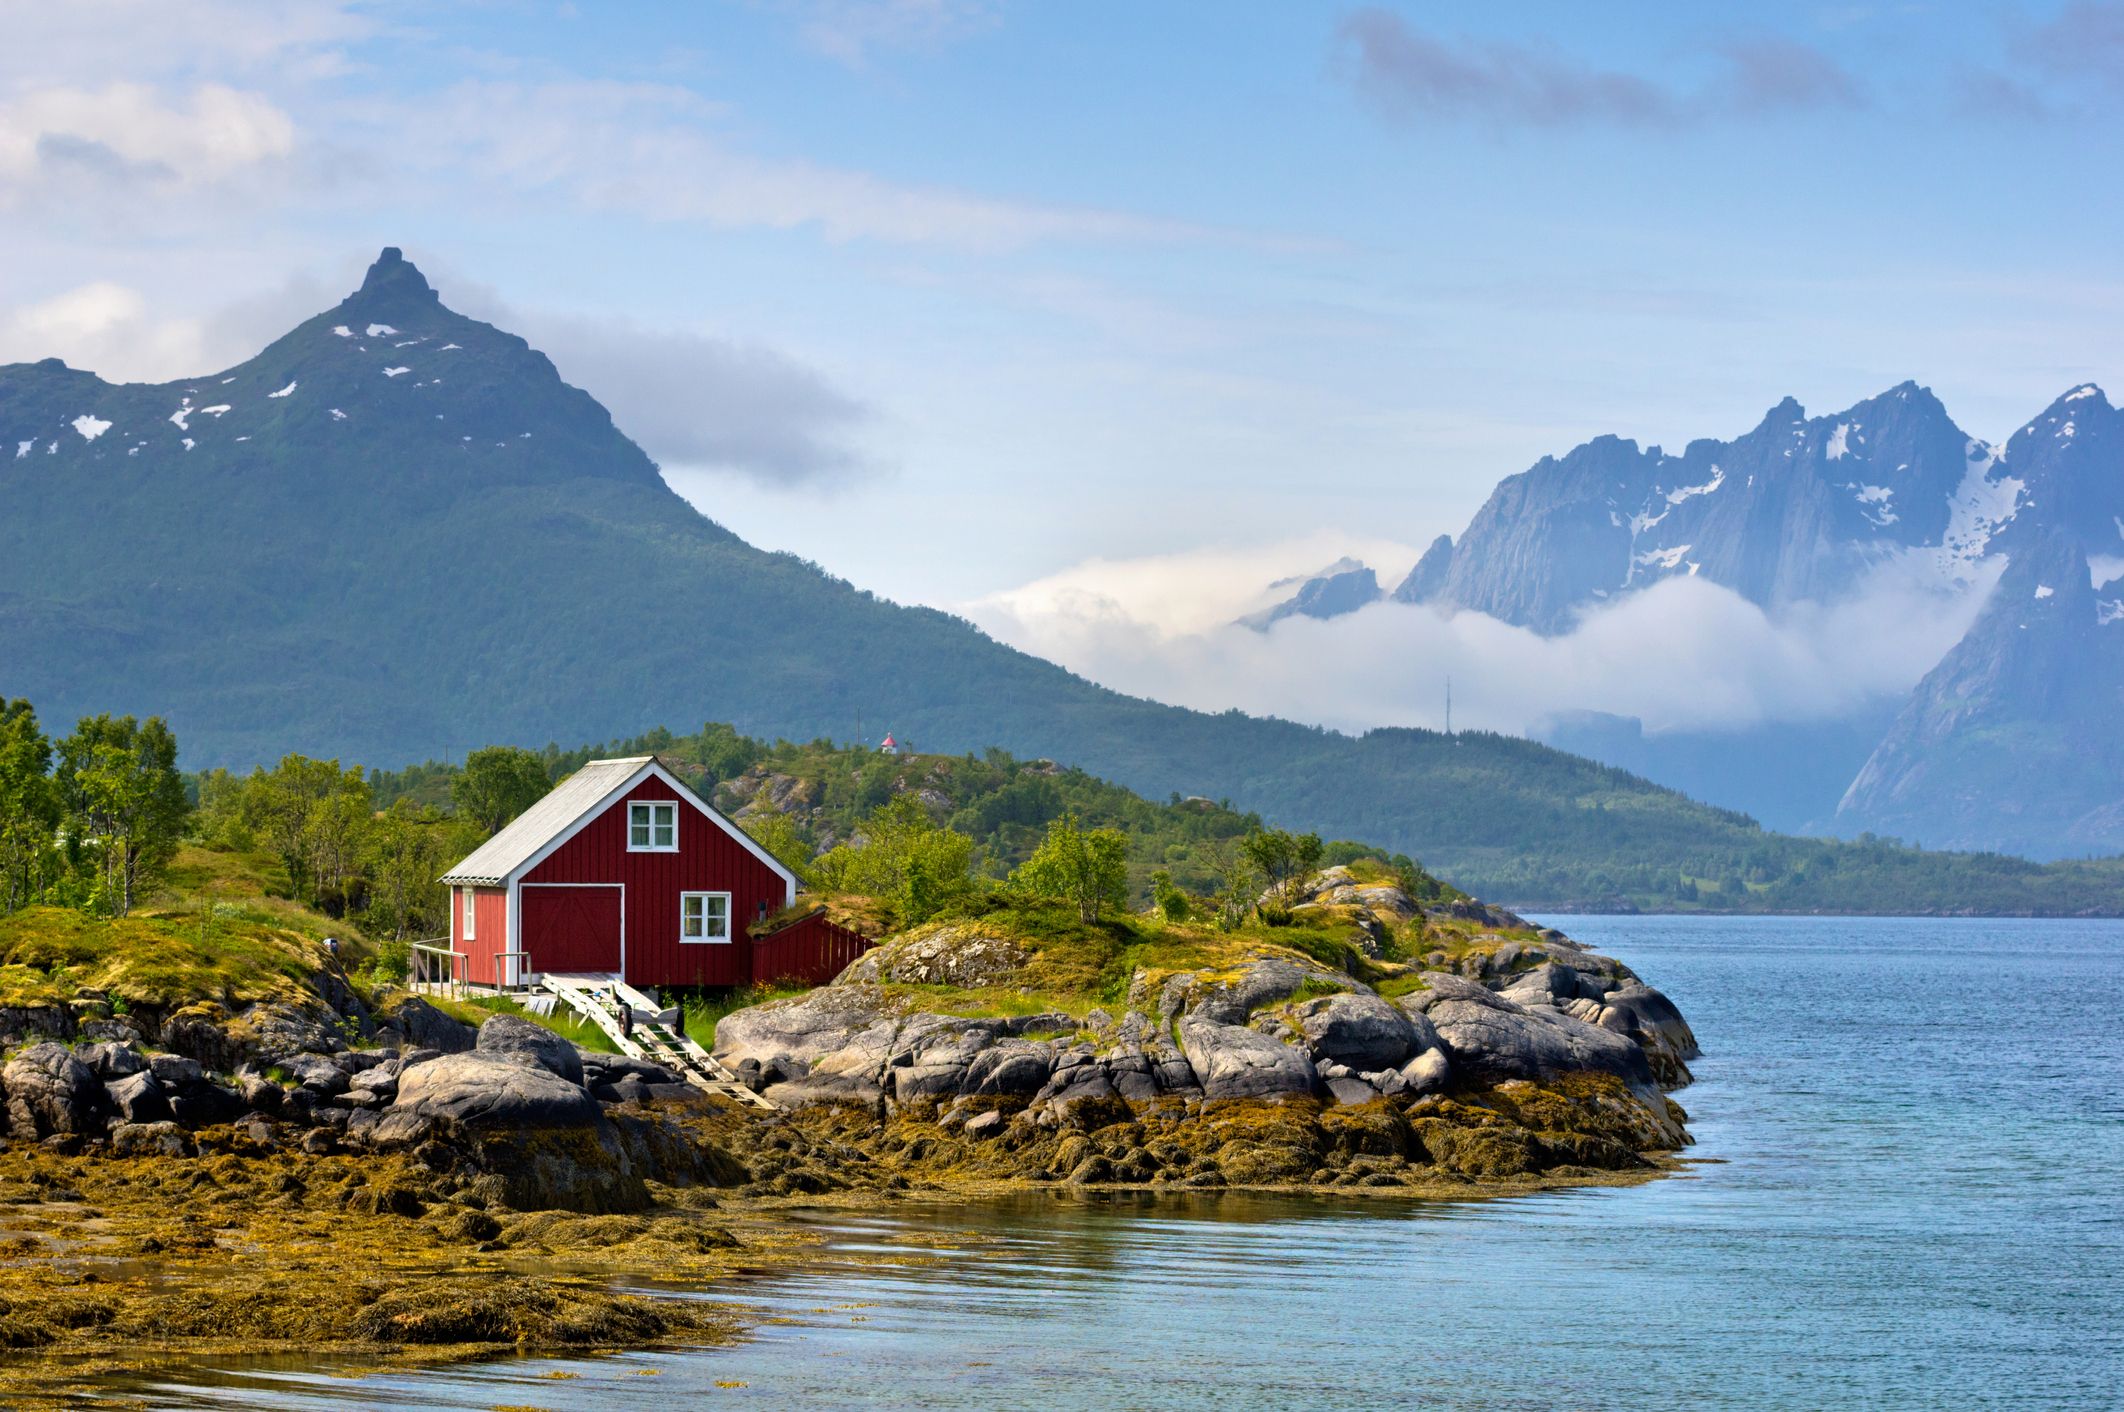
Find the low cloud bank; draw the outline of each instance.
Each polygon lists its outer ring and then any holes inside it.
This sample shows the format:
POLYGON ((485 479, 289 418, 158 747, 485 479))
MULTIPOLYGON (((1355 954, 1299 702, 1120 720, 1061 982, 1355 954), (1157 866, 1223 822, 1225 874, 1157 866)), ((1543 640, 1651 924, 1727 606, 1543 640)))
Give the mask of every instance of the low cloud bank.
POLYGON ((1169 599, 1174 612, 1160 617, 1140 584, 1170 582, 1174 566, 1200 559, 1179 557, 1122 564, 1092 564, 971 605, 963 611, 993 635, 1119 690, 1211 711, 1234 707, 1353 731, 1388 725, 1440 727, 1451 677, 1454 726, 1523 734, 1562 710, 1596 710, 1640 717, 1648 731, 1737 728, 1764 722, 1822 720, 1907 691, 1966 631, 1998 577, 1995 565, 1968 588, 1942 593, 1915 563, 1884 564, 1854 595, 1832 605, 1801 604, 1771 615, 1725 587, 1694 579, 1669 580, 1588 614, 1573 632, 1549 638, 1481 614, 1383 602, 1331 621, 1287 618, 1265 633, 1206 622, 1215 592, 1208 584, 1169 599))

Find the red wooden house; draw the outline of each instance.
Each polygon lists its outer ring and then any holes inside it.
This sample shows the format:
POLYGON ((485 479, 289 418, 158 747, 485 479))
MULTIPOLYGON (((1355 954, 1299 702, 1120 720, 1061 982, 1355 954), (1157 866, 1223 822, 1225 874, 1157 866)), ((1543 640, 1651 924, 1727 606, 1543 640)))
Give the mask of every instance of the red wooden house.
POLYGON ((807 917, 768 936, 755 936, 753 924, 790 906, 798 891, 795 876, 728 819, 699 798, 654 756, 589 762, 441 878, 452 890, 451 943, 458 980, 481 986, 522 986, 546 972, 614 976, 636 986, 731 986, 782 978, 828 980, 869 943, 819 916, 807 917))

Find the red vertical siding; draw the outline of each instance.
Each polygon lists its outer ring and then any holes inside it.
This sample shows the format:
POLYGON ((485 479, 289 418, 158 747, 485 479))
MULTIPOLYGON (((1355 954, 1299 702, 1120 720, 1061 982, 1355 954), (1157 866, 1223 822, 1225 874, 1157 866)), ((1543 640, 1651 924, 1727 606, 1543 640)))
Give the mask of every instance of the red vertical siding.
POLYGON ((815 912, 752 943, 751 951, 753 982, 799 981, 820 984, 829 982, 873 945, 869 939, 850 929, 832 922, 819 912, 815 912))
POLYGON ((786 904, 786 887, 782 877, 660 779, 651 777, 611 804, 521 880, 526 883, 622 883, 625 887, 625 976, 630 982, 646 985, 743 985, 751 979, 750 948, 744 929, 763 910, 774 913, 786 904), (726 891, 732 895, 730 943, 680 943, 680 894, 690 891, 726 891), (628 852, 627 804, 638 801, 678 802, 678 852, 628 852))
POLYGON ((458 979, 482 985, 500 984, 498 955, 508 948, 507 892, 501 889, 478 889, 474 891, 474 939, 467 941, 464 936, 463 901, 466 889, 452 888, 452 948, 465 959, 458 964, 458 979))

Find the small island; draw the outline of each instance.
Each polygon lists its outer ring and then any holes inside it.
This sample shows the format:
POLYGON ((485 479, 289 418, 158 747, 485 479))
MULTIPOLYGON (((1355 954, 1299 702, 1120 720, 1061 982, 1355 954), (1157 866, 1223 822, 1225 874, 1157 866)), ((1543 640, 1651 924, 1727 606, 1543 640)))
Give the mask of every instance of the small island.
MULTIPOLYGON (((1687 1083, 1697 1043, 1676 1007, 1622 963, 1457 891, 1405 857, 1276 830, 1202 800, 1156 805, 1041 762, 1009 763, 1054 808, 999 859, 950 826, 952 759, 855 760, 856 774, 901 783, 839 830, 826 818, 841 781, 675 760, 807 888, 763 933, 811 916, 877 940, 826 984, 666 993, 670 1011, 725 1081, 616 1051, 623 1039, 519 989, 418 982, 402 941, 364 931, 298 838, 283 849, 246 826, 324 764, 291 757, 275 771, 198 781, 162 842, 141 833, 140 869, 68 904, 66 873, 0 920, 0 1035, 7 1138, 0 1160, 0 1331, 11 1398, 57 1401, 152 1357, 287 1352, 367 1363, 458 1358, 507 1349, 587 1349, 714 1342, 743 1332, 742 1312, 642 1287, 703 1287, 804 1256, 791 1206, 975 1199, 1013 1189, 1288 1190, 1462 1198, 1657 1176, 1689 1140, 1670 1091, 1687 1083)), ((475 842, 540 801, 548 777, 512 761, 523 787, 496 806, 492 756, 455 793, 458 811, 375 810, 360 772, 330 772, 385 865, 408 849, 441 877, 452 838, 475 842)))

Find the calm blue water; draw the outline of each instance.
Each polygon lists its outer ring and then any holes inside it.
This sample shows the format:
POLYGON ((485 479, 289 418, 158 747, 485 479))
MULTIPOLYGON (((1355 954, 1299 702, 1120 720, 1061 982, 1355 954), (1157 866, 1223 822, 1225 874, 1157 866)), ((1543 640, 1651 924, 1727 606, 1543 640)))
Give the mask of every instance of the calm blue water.
POLYGON ((2091 1408, 2124 1406, 2124 923, 1809 919, 1545 918, 1628 962, 1681 1003, 1707 1051, 1684 1101, 1704 1164, 1646 1186, 1463 1204, 1243 1198, 1095 1199, 1037 1196, 994 1205, 817 1218, 833 1239, 815 1268, 743 1292, 779 1317, 743 1347, 699 1353, 510 1363, 359 1379, 255 1367, 179 1371, 148 1394, 161 1405, 653 1407, 675 1403, 754 1408, 1509 1409, 1588 1408, 2091 1408))

